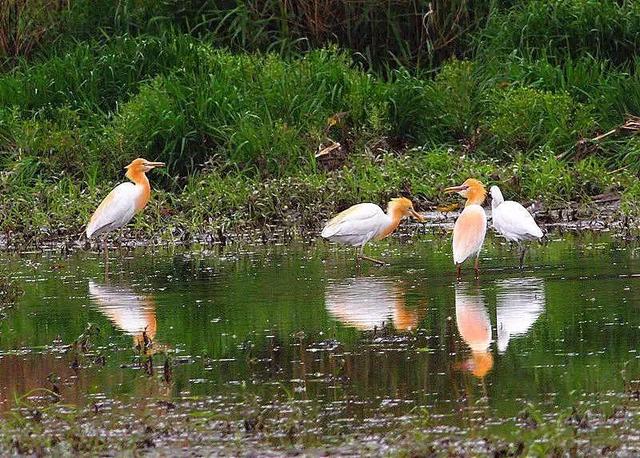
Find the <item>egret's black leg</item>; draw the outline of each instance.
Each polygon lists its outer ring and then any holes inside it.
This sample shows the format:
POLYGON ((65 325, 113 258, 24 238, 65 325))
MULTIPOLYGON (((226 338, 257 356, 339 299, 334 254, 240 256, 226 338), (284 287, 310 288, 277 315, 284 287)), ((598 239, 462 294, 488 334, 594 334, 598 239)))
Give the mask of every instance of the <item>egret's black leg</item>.
POLYGON ((382 261, 378 260, 374 258, 369 257, 364 254, 364 245, 362 245, 360 251, 360 255, 359 253, 360 258, 370 261, 379 265, 384 265, 386 264, 382 261))
POLYGON ((103 237, 102 242, 104 255, 105 275, 105 280, 107 279, 109 272, 109 261, 108 244, 106 238, 107 237, 103 237))
POLYGON ((524 245, 523 244, 519 260, 519 268, 522 269, 524 268, 524 260, 527 249, 528 248, 524 245))

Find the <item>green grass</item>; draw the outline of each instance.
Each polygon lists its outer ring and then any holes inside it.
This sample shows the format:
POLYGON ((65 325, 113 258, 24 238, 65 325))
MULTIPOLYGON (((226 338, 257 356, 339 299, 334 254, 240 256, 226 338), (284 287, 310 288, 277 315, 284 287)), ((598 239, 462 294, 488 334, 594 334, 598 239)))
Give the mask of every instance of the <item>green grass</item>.
MULTIPOLYGON (((266 176, 283 176, 317 169, 313 154, 328 136, 359 152, 383 138, 404 146, 439 145, 466 145, 486 158, 549 149, 558 154, 572 155, 578 142, 608 128, 632 111, 638 85, 633 75, 615 73, 609 87, 590 97, 584 96, 594 78, 575 76, 583 67, 571 73, 576 84, 542 84, 530 74, 511 82, 487 72, 479 63, 453 60, 445 65, 434 79, 422 79, 403 70, 394 71, 386 79, 367 73, 352 64, 347 54, 336 50, 317 50, 295 59, 282 59, 274 54, 262 55, 232 54, 181 34, 158 37, 115 38, 105 43, 79 44, 68 52, 33 63, 24 63, 0 77, 1 163, 10 164, 21 158, 33 157, 48 174, 68 173, 83 178, 99 170, 99 179, 111 179, 133 156, 144 155, 167 161, 170 175, 187 176, 199 170, 202 163, 214 156, 224 166, 266 176), (330 127, 326 120, 339 111, 347 113, 339 125, 330 127), (609 108, 605 112, 598 101, 607 95, 609 108)), ((621 155, 619 143, 600 145, 600 156, 621 155)), ((544 68, 524 69, 525 63, 508 63, 511 73, 544 72, 544 68)), ((564 75, 552 75, 547 78, 561 79, 564 75)))
MULTIPOLYGON (((128 235, 157 241, 172 240, 184 234, 197 235, 216 234, 275 225, 291 228, 318 228, 331 214, 357 202, 368 201, 384 204, 391 198, 401 195, 411 195, 420 211, 448 201, 441 189, 472 176, 481 177, 487 186, 498 183, 507 197, 523 201, 539 200, 548 207, 563 206, 574 200, 589 202, 590 197, 608 191, 625 191, 626 211, 635 214, 635 177, 627 172, 609 173, 602 160, 592 157, 582 160, 572 167, 548 151, 541 150, 533 157, 518 155, 510 165, 491 159, 475 159, 453 154, 446 148, 418 149, 399 155, 390 153, 375 157, 365 154, 356 155, 350 159, 350 166, 330 172, 304 172, 279 177, 263 178, 237 171, 222 172, 216 169, 203 171, 188 178, 179 193, 157 189, 148 207, 131 225, 128 235)), ((10 189, 11 200, 0 203, 0 211, 5 217, 0 224, 0 230, 7 233, 15 246, 39 244, 51 239, 78 238, 92 211, 116 182, 101 182, 95 186, 76 182, 66 175, 54 182, 35 180, 32 185, 19 187, 0 182, 0 192, 10 189)), ((155 172, 151 174, 151 182, 162 182, 155 172)))
POLYGON ((50 232, 78 233, 91 210, 122 176, 122 167, 138 155, 167 162, 168 170, 152 175, 157 194, 155 216, 142 218, 137 227, 207 227, 206 221, 316 224, 333 211, 365 199, 381 203, 400 192, 436 205, 442 198, 435 189, 473 175, 487 182, 500 182, 513 196, 524 200, 543 199, 548 205, 588 200, 606 190, 624 193, 624 211, 635 213, 635 177, 640 171, 638 139, 629 133, 617 133, 595 143, 589 140, 620 125, 628 115, 640 113, 640 66, 633 51, 640 33, 640 9, 633 3, 589 0, 441 2, 429 13, 429 2, 414 1, 397 10, 378 0, 359 3, 343 2, 329 15, 325 3, 257 2, 163 1, 120 2, 79 0, 64 3, 10 1, 13 8, 0 10, 0 19, 12 26, 5 31, 11 40, 0 38, 0 186, 1 230, 28 239, 50 232), (327 160, 317 161, 314 154, 335 139, 343 147, 327 160), (26 42, 17 47, 16 36, 26 42))
POLYGON ((538 58, 548 58, 560 65, 568 59, 588 56, 622 65, 634 61, 640 41, 638 30, 640 26, 640 5, 631 1, 616 2, 603 0, 532 0, 519 2, 512 8, 494 11, 490 18, 486 27, 478 35, 481 51, 491 54, 499 53, 506 55, 514 52, 522 56, 538 58))

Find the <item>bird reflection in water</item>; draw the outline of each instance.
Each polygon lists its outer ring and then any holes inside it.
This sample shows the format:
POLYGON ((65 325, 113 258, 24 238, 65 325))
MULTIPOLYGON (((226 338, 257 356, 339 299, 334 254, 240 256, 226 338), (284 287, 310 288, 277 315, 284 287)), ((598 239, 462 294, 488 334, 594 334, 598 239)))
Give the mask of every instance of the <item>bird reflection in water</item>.
POLYGON ((504 353, 507 349, 509 342, 512 338, 525 335, 544 311, 545 303, 544 281, 540 278, 515 278, 496 281, 497 346, 500 354, 504 353))
POLYGON ((337 282, 329 282, 326 287, 325 294, 325 306, 330 315, 344 324, 362 330, 370 330, 383 327, 391 323, 396 330, 406 331, 415 329, 419 322, 420 316, 419 312, 406 307, 405 289, 403 283, 394 280, 368 277, 359 277, 337 282))
POLYGON ((99 311, 109 318, 118 329, 132 336, 135 347, 146 350, 150 348, 156 334, 157 329, 156 312, 155 314, 156 305, 152 297, 136 295, 131 289, 124 287, 97 284, 89 280, 89 294, 99 311))
POLYGON ((490 351, 490 346, 492 339, 492 333, 490 317, 485 302, 484 297, 479 289, 465 284, 457 284, 455 288, 456 323, 461 338, 471 350, 471 357, 460 365, 462 369, 472 373, 476 377, 483 378, 490 372, 493 366, 493 357, 490 351))
POLYGON ((140 353, 140 367, 148 376, 150 382, 138 385, 136 389, 137 394, 144 398, 155 398, 160 397, 167 400, 171 398, 174 385, 171 362, 168 355, 170 348, 166 345, 159 345, 155 340, 157 330, 156 311, 156 305, 154 299, 150 296, 143 296, 135 294, 130 288, 119 286, 101 285, 89 280, 89 294, 98 310, 106 316, 119 329, 125 333, 132 336, 134 346, 140 353), (164 355, 164 364, 162 368, 162 378, 154 377, 154 357, 164 355))

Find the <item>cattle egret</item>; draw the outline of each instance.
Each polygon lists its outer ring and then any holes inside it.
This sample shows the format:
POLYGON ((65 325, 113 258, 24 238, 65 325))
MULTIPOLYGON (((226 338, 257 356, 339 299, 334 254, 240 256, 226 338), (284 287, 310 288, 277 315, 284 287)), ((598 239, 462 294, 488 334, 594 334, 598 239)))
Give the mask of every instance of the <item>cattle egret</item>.
MULTIPOLYGON (((522 242, 540 239, 543 235, 542 231, 535 222, 531 214, 520 204, 514 201, 505 201, 501 192, 498 186, 492 186, 490 189, 493 226, 497 232, 510 242, 516 242, 519 246, 522 242)), ((522 246, 520 257, 520 268, 522 268, 527 246, 522 246)))
POLYGON ((456 324, 461 337, 471 350, 471 358, 463 363, 461 367, 482 379, 493 367, 493 357, 490 351, 490 345, 492 341, 492 333, 490 317, 481 292, 473 292, 471 289, 456 285, 455 292, 456 324))
POLYGON ((455 192, 467 199, 464 209, 456 221, 453 232, 453 256, 457 271, 457 277, 460 278, 461 274, 461 264, 470 257, 475 256, 475 262, 474 266, 476 277, 477 278, 479 274, 479 254, 485 238, 487 221, 485 212, 481 205, 484 201, 486 194, 484 185, 479 181, 470 177, 461 185, 447 188, 443 191, 450 193, 455 192))
POLYGON ((131 182, 122 183, 114 188, 101 203, 92 216, 86 228, 86 234, 88 238, 108 233, 127 224, 137 212, 141 211, 149 201, 151 190, 150 185, 145 173, 155 168, 165 166, 163 162, 151 162, 141 158, 137 158, 126 167, 126 176, 131 182))
POLYGON ((393 329, 405 331, 415 329, 420 317, 417 311, 406 307, 405 290, 403 284, 385 279, 366 277, 359 277, 335 282, 328 282, 325 291, 325 306, 329 314, 346 325, 361 330, 372 330, 393 323, 393 329))
POLYGON ((360 248, 356 253, 356 259, 362 258, 384 266, 384 262, 365 256, 363 251, 366 243, 373 239, 380 240, 393 233, 405 216, 411 216, 423 223, 424 218, 414 210, 412 202, 406 198, 395 198, 389 202, 386 214, 378 205, 371 203, 363 203, 355 205, 340 213, 327 222, 321 234, 323 238, 360 248))
POLYGON ((500 354, 505 352, 511 339, 515 337, 524 336, 545 310, 545 298, 544 281, 540 278, 514 278, 496 281, 496 306, 497 328, 497 347, 500 354))

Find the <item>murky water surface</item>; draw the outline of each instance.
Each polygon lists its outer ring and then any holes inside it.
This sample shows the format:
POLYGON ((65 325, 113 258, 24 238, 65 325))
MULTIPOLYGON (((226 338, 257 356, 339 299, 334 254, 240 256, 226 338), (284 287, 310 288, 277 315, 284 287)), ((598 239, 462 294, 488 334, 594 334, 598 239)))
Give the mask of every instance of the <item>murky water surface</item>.
POLYGON ((354 266, 351 252, 323 245, 257 246, 112 252, 107 276, 102 256, 96 253, 1 255, 3 274, 15 279, 26 292, 0 323, 0 412, 11 408, 18 398, 38 388, 59 388, 64 403, 84 405, 164 400, 177 403, 187 400, 231 420, 241 419, 247 406, 302 405, 330 431, 372 430, 427 411, 432 425, 459 426, 476 416, 499 423, 515 416, 530 402, 550 412, 584 399, 594 399, 624 390, 621 369, 637 374, 640 336, 640 252, 637 247, 610 235, 554 236, 547 246, 533 246, 525 271, 516 270, 517 255, 495 240, 489 241, 482 257, 483 272, 478 282, 469 275, 461 282, 455 282, 447 241, 424 234, 414 239, 395 240, 372 247, 371 253, 392 263, 388 267, 354 266), (84 333, 78 345, 68 347, 84 333))

